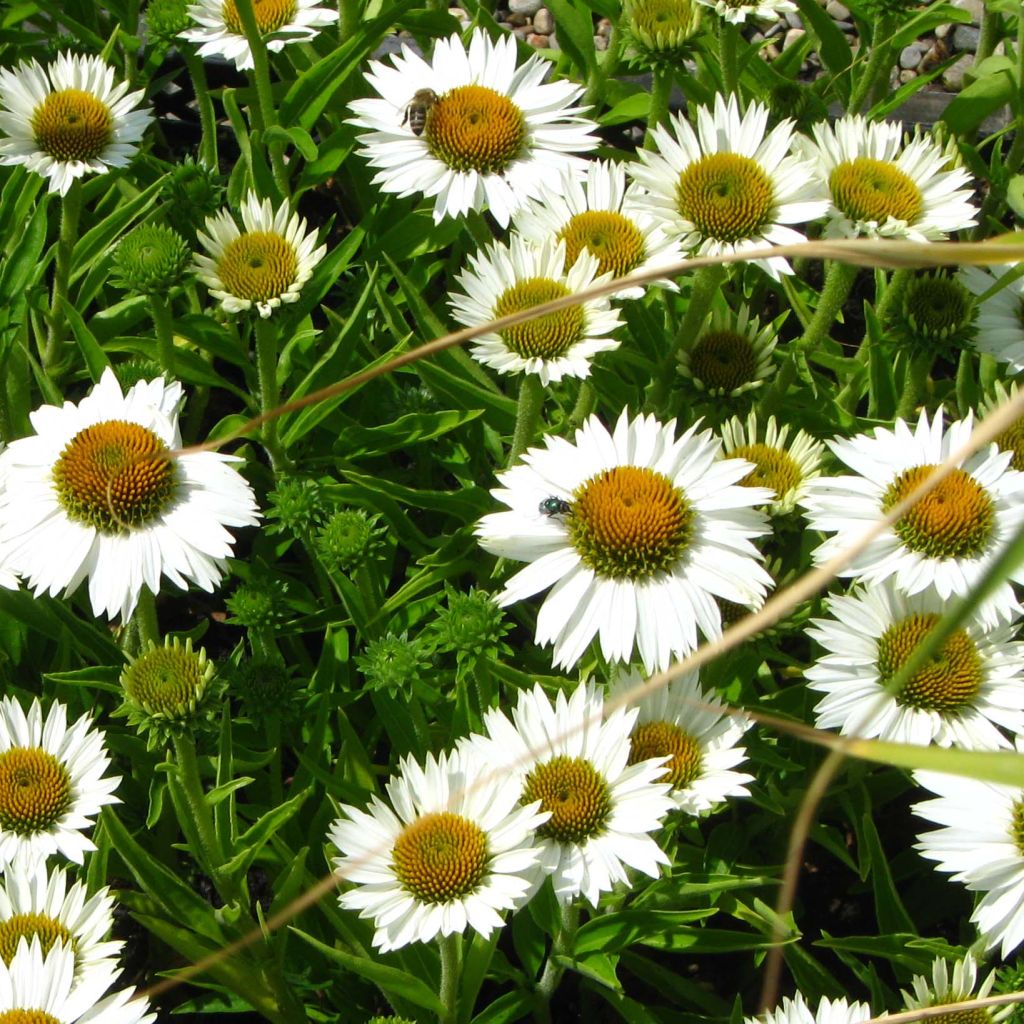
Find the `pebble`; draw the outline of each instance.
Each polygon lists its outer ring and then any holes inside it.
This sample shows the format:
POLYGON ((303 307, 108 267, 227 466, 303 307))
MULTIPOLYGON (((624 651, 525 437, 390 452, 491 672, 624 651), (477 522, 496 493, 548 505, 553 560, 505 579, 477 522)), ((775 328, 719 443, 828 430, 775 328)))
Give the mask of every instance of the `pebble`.
POLYGON ((947 51, 944 45, 940 41, 936 41, 926 52, 922 58, 918 67, 919 71, 926 71, 938 64, 947 56, 947 51))
POLYGON ((450 7, 448 11, 449 15, 459 20, 463 27, 466 27, 470 21, 470 15, 460 7, 450 7))
POLYGON ((596 34, 594 37, 595 50, 600 51, 607 50, 609 41, 607 36, 596 34))
POLYGON ((916 78, 918 74, 916 70, 908 69, 902 69, 899 74, 899 80, 902 85, 916 78))
POLYGON ((546 35, 550 35, 554 29, 554 19, 551 11, 544 7, 540 7, 535 13, 533 19, 534 31, 539 34, 546 35))
POLYGON ((799 14, 795 12, 785 12, 785 20, 791 28, 803 28, 803 23, 799 14))
POLYGON ((542 35, 532 32, 526 36, 526 43, 538 49, 545 49, 550 48, 550 41, 548 35, 542 35))
POLYGON ((806 34, 805 29, 793 27, 786 32, 783 44, 783 50, 787 50, 793 45, 799 42, 806 34))
POLYGON ((530 21, 529 15, 514 12, 509 14, 506 20, 506 23, 514 28, 522 27, 528 25, 530 21))
POLYGON ((935 28, 934 32, 937 38, 943 39, 947 37, 952 30, 953 26, 949 24, 941 24, 935 28))
POLYGON ((780 56, 780 52, 777 46, 773 43, 770 43, 760 51, 761 56, 767 61, 773 61, 780 56))
POLYGON ((850 13, 849 9, 837 0, 830 0, 826 5, 826 11, 833 20, 837 22, 848 22, 850 19, 850 13))
POLYGON ((975 52, 980 38, 980 29, 972 26, 963 25, 959 25, 954 29, 953 40, 953 44, 955 49, 962 52, 975 52))
POLYGON ((854 29, 853 23, 848 21, 835 21, 836 27, 840 29, 845 34, 852 34, 854 29))
POLYGON ((912 43, 907 46, 900 52, 899 62, 900 68, 906 70, 916 69, 921 61, 923 53, 923 50, 918 43, 912 43))
POLYGON ((980 26, 985 7, 984 0, 953 0, 953 6, 957 7, 971 14, 973 25, 980 26))
POLYGON ((942 79, 943 85, 951 91, 958 91, 963 88, 965 75, 973 66, 975 62, 974 54, 965 54, 943 72, 942 79))
POLYGON ((518 14, 532 17, 543 5, 543 0, 509 0, 508 4, 510 12, 514 15, 518 14))

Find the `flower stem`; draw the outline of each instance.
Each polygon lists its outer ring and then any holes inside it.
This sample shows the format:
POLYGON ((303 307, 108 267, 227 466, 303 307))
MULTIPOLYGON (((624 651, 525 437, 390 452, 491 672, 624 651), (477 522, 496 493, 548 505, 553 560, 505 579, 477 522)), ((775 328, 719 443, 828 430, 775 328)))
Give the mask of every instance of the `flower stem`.
POLYGON ((340 40, 347 40, 356 30, 359 26, 363 10, 362 0, 338 0, 339 20, 338 32, 340 40))
POLYGON ((739 34, 738 27, 724 18, 719 18, 719 50, 724 92, 726 97, 734 94, 738 95, 738 42, 739 34))
POLYGON ((876 19, 872 36, 871 51, 867 65, 853 88, 847 113, 859 113, 863 107, 873 104, 888 78, 891 65, 891 49, 890 38, 896 27, 896 23, 892 15, 883 13, 876 19))
POLYGON ((48 333, 43 358, 45 368, 49 371, 55 370, 60 358, 66 321, 65 306, 68 301, 68 290, 74 246, 77 240, 82 201, 81 179, 75 179, 62 201, 60 231, 56 255, 55 268, 48 322, 48 333))
MULTIPOLYGON (((236 7, 242 27, 251 51, 253 62, 252 78, 257 96, 255 115, 257 128, 264 132, 278 124, 277 114, 273 99, 268 52, 257 21, 252 0, 236 0, 236 7)), ((283 158, 283 148, 281 142, 271 142, 267 147, 275 180, 282 197, 287 198, 291 194, 286 166, 283 158)))
POLYGON ((579 911, 576 905, 570 902, 561 906, 561 926, 554 936, 550 953, 535 991, 535 1019, 545 1024, 551 1020, 550 1011, 550 1002, 564 973, 564 966, 555 962, 557 958, 571 955, 579 922, 579 911))
POLYGON ((209 805, 206 799, 200 776, 194 740, 191 736, 180 734, 172 737, 179 780, 192 817, 192 823, 202 849, 194 852, 201 855, 204 866, 216 877, 224 861, 224 856, 217 838, 209 805))
POLYGON ((935 355, 931 352, 915 354, 909 359, 903 389, 893 418, 906 420, 911 419, 921 397, 925 392, 929 375, 935 361, 935 355))
MULTIPOLYGON (((255 340, 257 371, 260 391, 260 414, 266 414, 277 407, 280 401, 280 393, 277 379, 278 359, 277 329, 270 319, 261 317, 255 320, 255 340)), ((263 442, 274 466, 278 461, 277 442, 277 419, 270 419, 261 426, 263 442)))
POLYGON ((911 279, 914 272, 908 269, 895 270, 881 298, 876 303, 875 311, 879 324, 884 329, 894 306, 902 297, 907 285, 911 279))
POLYGON ((140 591, 138 601, 131 620, 138 634, 140 651, 144 649, 148 643, 159 644, 161 637, 159 627, 154 594, 144 585, 140 591))
POLYGON ((461 935, 456 933, 439 938, 439 946, 441 962, 441 973, 439 995, 444 1011, 439 1016, 439 1024, 455 1024, 457 1018, 459 985, 461 974, 461 935))
POLYGON ((647 406, 658 413, 663 412, 671 390, 671 385, 677 374, 676 362, 678 354, 682 347, 691 343, 697 337, 710 309, 714 296, 718 292, 727 272, 726 266, 708 266, 697 271, 692 280, 689 301, 683 320, 662 361, 649 388, 647 406))
POLYGON ((658 66, 652 71, 651 105, 643 147, 646 151, 656 149, 653 134, 653 129, 667 120, 671 93, 674 81, 674 77, 671 69, 658 66))
POLYGON ((975 50, 975 64, 979 63, 992 54, 1001 34, 1002 26, 1002 18, 999 12, 993 9, 987 4, 983 7, 978 43, 975 50))
POLYGON ((524 372, 521 379, 514 432, 507 465, 512 466, 533 440, 540 421, 545 389, 538 375, 524 372))
POLYGON ((203 62, 189 45, 183 45, 180 49, 193 84, 201 125, 201 139, 199 149, 200 162, 210 170, 217 171, 219 164, 218 155, 216 118, 209 90, 203 62))
POLYGON ((158 361, 169 378, 175 378, 175 352, 172 315, 169 303, 162 294, 153 293, 149 295, 150 309, 154 325, 157 343, 157 355, 158 361))
POLYGON ((579 427, 582 423, 593 411, 596 405, 597 393, 591 378, 587 377, 581 380, 576 402, 568 420, 568 427, 573 428, 579 427))

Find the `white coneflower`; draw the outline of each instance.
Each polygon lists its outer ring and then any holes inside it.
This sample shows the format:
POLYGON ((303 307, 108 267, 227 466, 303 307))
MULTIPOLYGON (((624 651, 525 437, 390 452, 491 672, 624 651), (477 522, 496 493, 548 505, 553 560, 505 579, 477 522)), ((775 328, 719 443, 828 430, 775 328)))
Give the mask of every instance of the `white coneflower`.
POLYGON ((250 192, 240 208, 244 231, 240 230, 231 212, 224 210, 206 220, 205 231, 198 231, 196 236, 210 255, 194 254, 197 273, 226 311, 236 313, 254 308, 265 319, 284 303, 296 303, 303 287, 326 252, 326 245, 316 246, 316 231, 307 231, 306 221, 290 211, 287 202, 275 209, 269 200, 250 192))
POLYGON ((61 54, 45 68, 33 60, 21 63, 15 69, 0 69, 0 128, 7 137, 0 138, 0 165, 24 164, 28 170, 47 178, 49 191, 65 195, 74 181, 88 173, 105 173, 112 168, 127 166, 137 149, 151 116, 148 111, 135 109, 143 96, 142 90, 129 93, 127 83, 114 84, 114 69, 98 57, 61 54))
POLYGON ((405 196, 420 192, 434 200, 434 221, 487 207, 501 226, 506 227, 514 210, 540 194, 541 183, 567 168, 582 176, 586 165, 578 155, 596 147, 595 124, 580 115, 585 108, 572 105, 582 96, 583 88, 570 81, 543 82, 550 65, 536 54, 517 68, 516 38, 506 32, 495 42, 481 29, 474 29, 467 49, 457 35, 437 42, 429 64, 404 44, 401 55, 392 57, 393 66, 373 61, 366 79, 380 98, 358 99, 349 105, 356 116, 350 122, 371 131, 358 137, 370 165, 380 169, 373 179, 384 191, 405 196))
POLYGON ((959 279, 976 298, 984 295, 1002 284, 998 291, 978 303, 977 307, 973 345, 980 352, 990 355, 998 361, 1007 364, 1013 374, 1024 372, 1024 277, 1012 275, 1012 266, 1004 270, 997 267, 998 274, 980 267, 966 266, 959 270, 959 279))
POLYGON ((721 618, 715 596, 745 605, 760 604, 771 582, 750 539, 767 533, 767 518, 753 507, 771 500, 770 490, 736 486, 753 467, 743 460, 717 460, 721 442, 694 425, 676 439, 674 420, 664 425, 653 417, 630 417, 624 409, 611 435, 594 415, 576 432, 575 443, 548 436, 545 449, 529 449, 520 464, 499 475, 500 488, 491 492, 510 509, 485 516, 476 527, 481 546, 495 555, 531 563, 508 581, 498 603, 509 604, 552 586, 537 616, 537 643, 554 643, 554 664, 569 667, 579 661, 593 637, 599 636, 603 655, 611 661, 629 661, 636 645, 647 670, 667 667, 673 657, 696 648, 698 632, 711 639, 721 634, 721 618), (544 507, 548 497, 563 501, 566 513, 551 515, 544 507))
POLYGON ((698 389, 714 397, 734 397, 759 388, 775 373, 774 352, 777 345, 777 331, 783 317, 762 325, 756 317, 751 317, 749 309, 742 304, 736 314, 727 308, 716 309, 708 319, 703 329, 692 342, 680 350, 678 360, 680 373, 698 389))
POLYGON ((242 460, 216 452, 199 452, 168 459, 165 454, 181 447, 178 419, 183 386, 160 379, 135 383, 125 395, 110 368, 82 402, 40 407, 29 416, 36 434, 10 443, 0 456, 0 549, 5 567, 23 576, 35 593, 70 594, 87 578, 93 613, 129 618, 144 586, 158 594, 162 576, 184 590, 190 581, 210 592, 220 580, 235 540, 227 528, 254 525, 258 519, 252 490, 232 464, 242 460))

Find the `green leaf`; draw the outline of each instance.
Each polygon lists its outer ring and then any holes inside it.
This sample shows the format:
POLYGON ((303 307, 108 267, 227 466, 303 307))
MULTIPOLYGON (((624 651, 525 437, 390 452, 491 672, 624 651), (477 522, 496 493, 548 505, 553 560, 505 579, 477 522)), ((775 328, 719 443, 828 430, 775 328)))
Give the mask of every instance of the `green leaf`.
POLYGON ((616 972, 618 957, 600 952, 593 952, 581 957, 554 956, 555 962, 564 968, 572 970, 584 977, 596 982, 603 987, 621 992, 621 984, 617 977, 616 972))
POLYGON ((318 152, 317 146, 309 132, 300 127, 284 128, 275 124, 264 133, 263 139, 268 145, 277 142, 294 146, 302 156, 306 162, 312 162, 317 158, 318 152))
POLYGON ((1006 202, 1014 213, 1020 220, 1024 220, 1024 175, 1020 174, 1015 174, 1010 179, 1007 185, 1006 192, 1006 202))
POLYGON ((515 991, 506 993, 495 1000, 484 1010, 472 1019, 472 1024, 512 1024, 521 1020, 528 1015, 533 1007, 533 999, 530 994, 522 991, 515 991))
POLYGON ((103 372, 110 364, 107 356, 99 342, 87 326, 76 308, 69 303, 64 303, 64 310, 65 316, 77 343, 84 362, 93 381, 98 382, 103 372))
POLYGON ((844 750, 851 756, 875 762, 908 769, 936 771, 1020 788, 1024 788, 1024 755, 1014 752, 977 751, 941 748, 864 739, 851 739, 848 745, 844 740, 844 750))
POLYGON ((45 200, 40 202, 24 229, 15 236, 18 240, 10 256, 3 264, 0 276, 0 303, 6 305, 40 279, 46 267, 46 262, 40 258, 46 240, 48 224, 48 204, 45 200))
POLYGON ((559 44, 579 71, 583 79, 589 78, 596 70, 596 59, 592 13, 588 5, 570 0, 546 0, 548 7, 554 15, 557 26, 559 44))
POLYGON ((308 788, 266 812, 235 841, 235 846, 240 851, 225 864, 224 869, 228 874, 240 876, 246 872, 271 836, 295 815, 313 790, 308 788))
POLYGON ((381 963, 374 957, 360 957, 327 945, 300 929, 293 927, 289 929, 324 955, 348 971, 376 984, 387 997, 394 994, 431 1013, 443 1015, 445 1011, 436 993, 417 977, 404 971, 381 963))
POLYGON ((992 57, 982 62, 975 70, 979 77, 967 86, 950 101, 941 118, 948 128, 956 135, 972 136, 985 118, 1011 102, 1017 87, 1014 75, 1014 66, 1007 57, 992 57))
POLYGON ((883 935, 898 932, 916 934, 917 930, 903 904, 889 868, 889 863, 870 812, 861 817, 859 835, 864 854, 870 866, 870 874, 875 899, 876 913, 880 931, 883 935))
POLYGON ((848 103, 852 86, 851 73, 853 62, 852 51, 843 33, 817 0, 797 0, 797 4, 804 23, 818 39, 819 45, 817 50, 824 66, 832 75, 831 86, 837 94, 844 107, 848 103))
POLYGON ((464 411, 449 410, 436 413, 410 413, 385 426, 366 428, 356 425, 346 427, 340 434, 334 446, 335 450, 346 459, 380 455, 388 452, 407 449, 434 440, 481 417, 483 409, 464 411))
MULTIPOLYGON (((631 910, 599 916, 585 923, 577 933, 572 951, 578 956, 593 952, 617 952, 639 942, 661 948, 670 948, 671 934, 682 930, 680 926, 686 923, 705 919, 717 913, 716 908, 707 908, 699 910, 681 911, 631 910)), ((756 936, 745 936, 747 941, 756 940, 756 936)))

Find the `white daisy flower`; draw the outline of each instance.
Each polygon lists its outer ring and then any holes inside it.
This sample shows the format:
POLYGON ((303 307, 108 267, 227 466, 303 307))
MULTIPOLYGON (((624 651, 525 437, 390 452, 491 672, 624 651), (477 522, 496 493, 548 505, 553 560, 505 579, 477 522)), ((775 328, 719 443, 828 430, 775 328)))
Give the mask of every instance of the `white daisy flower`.
MULTIPOLYGON (((201 57, 220 56, 233 61, 238 70, 252 69, 254 65, 251 50, 234 0, 199 0, 187 7, 187 14, 200 26, 179 33, 180 38, 199 44, 198 53, 201 57)), ((318 5, 318 0, 255 0, 253 9, 259 31, 270 51, 279 53, 288 43, 307 41, 318 35, 321 28, 339 21, 337 9, 318 5)))
POLYGON ((366 79, 380 97, 352 101, 353 124, 371 130, 358 138, 370 165, 381 169, 372 180, 386 192, 407 196, 420 192, 435 199, 434 222, 486 207, 502 227, 507 227, 512 213, 530 198, 539 196, 541 183, 569 170, 582 176, 586 164, 576 153, 588 152, 597 145, 596 124, 580 115, 585 108, 574 105, 584 90, 570 81, 542 82, 550 65, 536 54, 516 68, 516 38, 508 32, 493 42, 484 30, 474 30, 467 50, 457 35, 436 42, 430 64, 404 45, 400 56, 393 56, 393 67, 373 60, 366 79))
MULTIPOLYGON (((592 284, 607 281, 610 275, 597 276, 598 260, 583 251, 566 271, 566 243, 549 237, 538 247, 514 233, 508 245, 496 241, 469 258, 469 268, 455 278, 465 292, 452 294, 450 301, 454 318, 465 326, 478 326, 502 316, 585 290, 592 284)), ((622 325, 617 311, 612 308, 608 296, 577 303, 564 309, 473 339, 470 355, 501 373, 535 373, 544 385, 567 376, 589 377, 591 360, 598 353, 617 349, 620 342, 608 336, 622 325)))
POLYGON ((334 860, 336 874, 359 887, 340 894, 341 905, 375 921, 374 945, 386 952, 417 942, 464 932, 468 926, 485 937, 503 925, 502 912, 520 907, 540 881, 540 850, 533 845, 533 834, 547 818, 535 800, 519 807, 520 787, 515 779, 493 773, 467 748, 450 754, 428 755, 422 769, 411 757, 401 760, 399 774, 386 785, 391 807, 373 795, 368 812, 343 805, 343 817, 335 821, 327 835, 343 856, 334 860))
POLYGON ((801 993, 797 992, 794 998, 783 997, 781 1006, 767 1012, 761 1017, 745 1017, 745 1024, 859 1024, 873 1017, 869 1004, 860 1002, 848 1003, 845 998, 830 1000, 824 996, 820 1001, 817 1010, 812 1012, 801 993))
POLYGON ((620 27, 627 42, 627 52, 633 52, 639 60, 633 59, 637 65, 660 64, 683 60, 691 56, 693 41, 700 28, 703 8, 692 0, 626 0, 620 27))
POLYGON ((958 278, 975 297, 983 295, 1005 280, 1005 284, 994 294, 978 303, 973 344, 979 352, 990 355, 998 361, 1007 364, 1014 375, 1024 371, 1024 277, 1013 277, 1010 272, 1014 264, 1006 269, 997 275, 987 269, 971 266, 961 267, 958 278))
POLYGON ((580 684, 568 699, 561 691, 552 705, 538 683, 532 691, 520 692, 511 722, 498 708, 484 714, 485 736, 473 736, 463 744, 477 751, 496 773, 516 783, 524 805, 540 800, 540 810, 551 815, 536 833, 545 873, 551 876, 555 896, 564 904, 581 894, 595 907, 602 892, 610 891, 615 883, 628 883, 627 865, 655 879, 669 860, 649 833, 658 830, 673 807, 667 784, 656 781, 665 774, 664 756, 629 765, 629 734, 638 712, 621 708, 603 719, 603 699, 593 683, 580 684))
POLYGON ((106 940, 113 924, 114 901, 105 887, 90 898, 83 882, 75 882, 69 889, 66 870, 58 869, 48 872, 44 860, 19 857, 7 865, 0 880, 0 960, 10 966, 20 942, 29 942, 34 937, 40 942, 44 956, 55 944, 62 943, 73 951, 76 977, 81 978, 98 967, 112 967, 119 957, 123 942, 106 940))
POLYGON ((743 460, 717 460, 721 442, 695 424, 675 440, 675 420, 665 424, 644 415, 631 420, 624 409, 611 435, 594 415, 576 432, 575 443, 548 435, 544 448, 529 449, 519 464, 498 476, 501 487, 491 493, 510 509, 483 517, 476 529, 482 548, 503 557, 531 563, 510 579, 497 600, 504 606, 552 587, 538 614, 536 642, 554 644, 554 665, 569 668, 579 660, 596 634, 606 660, 630 661, 635 643, 647 672, 667 667, 674 657, 696 648, 698 631, 709 639, 721 635, 721 618, 715 596, 748 606, 761 604, 771 581, 751 540, 768 532, 766 516, 753 508, 773 497, 768 489, 736 486, 754 468, 743 460))
MULTIPOLYGON (((952 874, 952 881, 964 883, 969 891, 984 894, 976 904, 971 920, 982 934, 986 948, 1001 946, 1001 956, 1005 958, 1024 941, 1024 789, 949 774, 919 771, 914 773, 915 780, 939 796, 914 805, 913 810, 916 814, 943 827, 919 836, 915 848, 926 858, 937 862, 938 870, 952 874)), ((1016 743, 1018 753, 1024 753, 1024 744, 1019 736, 1016 743)))
POLYGON ((744 2, 744 0, 697 0, 697 2, 713 9, 717 15, 727 22, 741 25, 749 19, 757 19, 769 21, 777 21, 787 13, 797 12, 798 8, 791 0, 755 0, 755 2, 744 2))
POLYGON ((816 165, 816 173, 826 182, 832 200, 825 237, 879 236, 923 241, 943 239, 953 232, 976 224, 967 171, 960 167, 951 167, 940 146, 920 134, 903 146, 903 128, 899 122, 868 122, 862 115, 851 115, 837 120, 833 126, 823 120, 812 127, 814 140, 800 139, 801 152, 816 165))
POLYGON ((774 354, 777 343, 777 329, 783 318, 762 326, 757 317, 751 317, 747 307, 742 304, 736 314, 727 308, 716 309, 709 318, 703 330, 688 346, 681 349, 678 357, 679 371, 698 389, 716 397, 725 396, 734 397, 760 387, 775 373, 774 354))
MULTIPOLYGON (((1001 451, 1012 453, 1010 465, 1015 470, 1024 471, 1024 416, 1020 416, 995 438, 994 442, 1001 451)), ((1012 398, 1016 398, 1019 389, 1016 381, 1011 381, 1008 387, 998 380, 993 382, 991 389, 979 402, 979 416, 985 417, 1012 398)))
POLYGON ((194 257, 197 273, 227 312, 236 313, 255 308, 261 317, 266 318, 283 303, 296 303, 303 287, 326 252, 326 245, 316 246, 316 231, 307 231, 306 221, 290 211, 286 201, 275 211, 269 198, 261 200, 257 194, 250 192, 240 208, 244 231, 240 231, 235 219, 228 209, 206 219, 206 232, 197 231, 197 237, 210 256, 196 253, 194 257))
MULTIPOLYGON (((786 119, 766 134, 769 108, 755 102, 741 115, 735 98, 716 95, 714 110, 698 107, 696 131, 678 114, 670 119, 671 132, 660 125, 653 132, 656 151, 639 150, 640 163, 630 166, 630 174, 647 189, 644 201, 669 233, 679 237, 683 248, 698 255, 722 255, 759 247, 804 242, 806 237, 788 225, 808 222, 824 215, 829 207, 822 187, 809 162, 791 154, 794 122, 786 119)), ((772 277, 792 273, 789 263, 779 256, 755 261, 772 277)))
POLYGON ((969 618, 897 694, 889 692, 889 684, 944 613, 948 604, 931 588, 909 596, 900 592, 891 578, 853 595, 831 597, 827 603, 830 619, 813 619, 808 634, 828 652, 805 673, 810 688, 827 694, 816 706, 818 728, 839 728, 842 734, 875 737, 896 742, 992 749, 1011 746, 997 725, 1015 734, 1024 730, 1024 644, 1014 641, 1017 626, 1003 625, 992 628, 976 617, 969 618))
MULTIPOLYGON (((991 971, 976 992, 977 974, 977 964, 972 954, 968 952, 963 959, 955 961, 951 981, 945 957, 937 957, 933 960, 931 981, 920 975, 915 975, 912 981, 913 993, 901 989, 906 1009, 911 1010, 984 998, 990 994, 996 979, 996 971, 991 971)), ((1013 1005, 988 1009, 978 1008, 960 1013, 953 1011, 938 1018, 939 1022, 948 1022, 956 1019, 968 1024, 997 1024, 1013 1013, 1013 1005)))
MULTIPOLYGON (((1009 469, 1010 455, 988 446, 970 456, 900 520, 877 537, 838 575, 854 577, 872 586, 892 576, 900 589, 913 595, 933 585, 943 600, 968 593, 984 576, 992 562, 1016 534, 1024 517, 1024 473, 1009 469)), ((974 426, 971 416, 944 429, 941 409, 930 423, 924 410, 914 431, 900 419, 892 430, 876 427, 873 435, 861 434, 849 440, 837 439, 827 443, 836 456, 859 475, 821 478, 810 481, 802 501, 812 528, 835 535, 820 545, 813 556, 817 563, 827 561, 918 486, 953 451, 964 445, 974 426)), ((992 626, 997 619, 1006 620, 1020 609, 1009 583, 1003 583, 983 605, 983 621, 992 626)), ((1017 568, 1010 578, 1024 581, 1024 567, 1017 568)))
POLYGON ((752 410, 744 423, 739 417, 733 417, 722 426, 723 449, 721 458, 743 458, 756 468, 739 482, 741 486, 757 486, 770 488, 776 495, 769 508, 773 516, 790 512, 806 491, 808 482, 819 476, 825 446, 802 430, 797 430, 790 442, 788 425, 778 426, 773 415, 769 417, 762 434, 756 412, 752 410))
POLYGON ((252 490, 232 465, 241 459, 216 452, 201 452, 170 459, 159 456, 182 446, 177 419, 183 399, 181 383, 168 384, 161 378, 137 382, 125 395, 109 368, 88 396, 76 405, 42 406, 29 416, 36 434, 12 442, 0 456, 0 475, 6 484, 0 492, 0 548, 5 554, 5 565, 25 578, 36 594, 69 595, 88 577, 92 612, 128 620, 144 586, 158 594, 162 575, 184 590, 190 581, 210 593, 221 578, 234 541, 227 527, 254 526, 258 517, 252 490))
POLYGON ((0 139, 0 165, 24 164, 28 170, 49 179, 48 190, 65 196, 74 181, 88 173, 105 173, 111 168, 129 165, 152 115, 147 111, 135 109, 144 96, 142 91, 128 93, 128 83, 114 84, 114 70, 98 57, 61 54, 45 68, 34 60, 21 63, 14 69, 0 69, 0 128, 7 137, 0 139))
MULTIPOLYGON (((527 239, 539 245, 551 237, 566 242, 566 268, 573 265, 581 253, 587 252, 598 260, 597 274, 610 274, 615 278, 674 264, 683 257, 677 241, 667 236, 639 199, 641 189, 635 184, 627 186, 624 166, 605 161, 593 161, 588 165, 586 179, 582 182, 575 173, 565 172, 557 182, 541 182, 539 199, 524 206, 513 217, 513 224, 527 239)), ((622 298, 641 298, 645 287, 636 285, 615 293, 622 298)), ((676 287, 669 278, 656 284, 676 287)))
POLYGON ((38 938, 28 943, 22 942, 9 965, 0 960, 0 1020, 37 1021, 41 1024, 149 1024, 157 1019, 144 996, 133 998, 135 989, 124 989, 103 997, 120 973, 115 966, 98 966, 80 977, 76 977, 74 952, 63 944, 56 944, 44 958, 38 938))
MULTIPOLYGON (((676 808, 694 816, 710 811, 730 797, 749 796, 745 783, 753 781, 753 775, 733 770, 746 759, 746 751, 739 741, 753 723, 746 715, 731 713, 725 704, 699 687, 698 673, 692 671, 634 701, 638 716, 631 730, 629 765, 652 759, 668 757, 662 779, 670 784, 672 800, 676 808)), ((610 690, 609 701, 622 697, 642 683, 644 677, 634 669, 621 674, 610 690)))
POLYGON ((113 793, 121 777, 102 777, 110 762, 99 731, 91 729, 91 718, 85 714, 68 728, 65 705, 54 701, 44 721, 39 699, 34 699, 27 716, 13 697, 0 698, 0 870, 5 870, 17 857, 44 858, 58 852, 79 865, 85 852, 96 848, 81 832, 90 827, 103 805, 118 802, 113 793))

